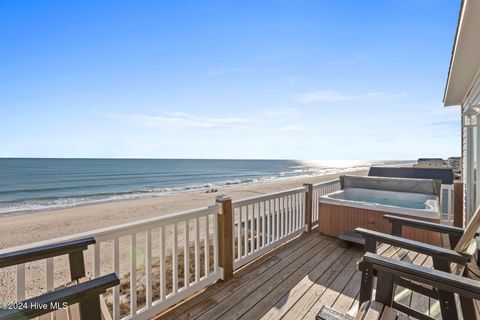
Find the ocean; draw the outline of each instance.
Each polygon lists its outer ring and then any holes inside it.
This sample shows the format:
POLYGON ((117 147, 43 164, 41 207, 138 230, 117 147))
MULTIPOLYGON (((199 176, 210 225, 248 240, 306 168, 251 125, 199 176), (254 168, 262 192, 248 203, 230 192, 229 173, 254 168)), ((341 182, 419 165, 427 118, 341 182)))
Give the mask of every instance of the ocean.
POLYGON ((158 196, 174 193, 212 190, 218 187, 225 187, 267 181, 272 181, 296 177, 307 177, 365 169, 372 165, 394 165, 412 163, 412 161, 308 161, 286 160, 211 160, 177 159, 53 159, 31 158, 0 158, 0 214, 4 215, 18 212, 68 207, 84 204, 116 200, 158 196))

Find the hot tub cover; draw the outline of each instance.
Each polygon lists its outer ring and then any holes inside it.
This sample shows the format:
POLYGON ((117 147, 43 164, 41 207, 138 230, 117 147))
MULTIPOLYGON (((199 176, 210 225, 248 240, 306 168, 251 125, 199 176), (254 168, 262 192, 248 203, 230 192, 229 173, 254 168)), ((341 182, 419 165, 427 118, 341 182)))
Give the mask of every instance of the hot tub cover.
POLYGON ((352 188, 357 188, 379 190, 405 192, 427 194, 431 194, 439 196, 441 191, 441 180, 425 179, 399 178, 364 176, 356 176, 344 175, 340 177, 341 189, 352 188))

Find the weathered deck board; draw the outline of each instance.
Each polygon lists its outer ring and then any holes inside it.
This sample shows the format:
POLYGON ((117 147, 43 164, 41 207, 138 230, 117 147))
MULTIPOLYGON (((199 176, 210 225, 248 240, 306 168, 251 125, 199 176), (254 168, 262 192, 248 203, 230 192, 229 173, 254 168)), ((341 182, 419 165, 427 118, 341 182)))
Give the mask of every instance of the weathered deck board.
POLYGON ((329 245, 333 243, 333 239, 324 237, 320 237, 317 242, 314 241, 296 251, 285 260, 271 268, 268 273, 264 273, 249 283, 249 285, 243 287, 231 294, 228 298, 217 304, 199 317, 199 319, 216 319, 226 312, 235 307, 246 299, 251 298, 254 291, 273 278, 278 280, 278 274, 285 270, 293 270, 299 267, 329 245))
POLYGON ((289 242, 276 250, 251 264, 247 268, 243 268, 234 274, 234 279, 227 283, 219 282, 211 286, 204 291, 175 308, 166 313, 161 315, 161 319, 171 320, 172 319, 192 319, 201 314, 221 301, 230 296, 231 293, 252 281, 258 279, 256 278, 301 248, 306 246, 313 241, 317 241, 319 237, 315 237, 316 232, 313 236, 309 235, 303 235, 297 240, 289 242))
MULTIPOLYGON (((159 317, 159 319, 271 319, 313 319, 322 305, 330 306, 340 312, 355 315, 358 305, 361 272, 356 270, 356 263, 363 253, 362 247, 354 246, 347 249, 339 246, 339 240, 314 232, 305 234, 236 272, 232 281, 225 283, 216 283, 191 299, 173 308, 159 317)), ((376 252, 382 255, 428 267, 432 266, 431 259, 422 254, 382 244, 376 252)), ((405 292, 402 302, 432 316, 438 316, 438 302, 411 292, 405 292)))
POLYGON ((199 318, 205 320, 221 318, 222 319, 238 319, 243 316, 246 312, 256 304, 262 302, 265 296, 266 296, 273 290, 280 290, 280 284, 283 284, 294 273, 298 273, 302 274, 311 269, 314 266, 312 264, 318 262, 314 259, 318 254, 323 259, 336 249, 338 249, 338 241, 325 241, 329 243, 325 247, 317 246, 308 251, 285 268, 271 275, 271 277, 266 281, 253 290, 250 290, 255 286, 249 286, 249 292, 247 296, 242 298, 241 302, 231 305, 230 300, 225 304, 220 304, 217 309, 212 312, 208 312, 203 316, 199 318))
MULTIPOLYGON (((295 284, 292 289, 285 292, 283 296, 261 319, 277 319, 281 317, 294 305, 301 299, 304 301, 305 299, 304 295, 311 287, 316 285, 319 282, 323 282, 322 279, 327 279, 333 281, 334 277, 341 271, 344 265, 348 263, 352 256, 357 250, 350 249, 345 255, 345 248, 342 252, 339 247, 334 253, 321 262, 306 276, 300 281, 295 284)), ((321 286, 325 290, 327 286, 321 286)), ((259 304, 254 307, 260 306, 263 306, 259 304)))
MULTIPOLYGON (((353 260, 352 258, 345 267, 323 293, 320 297, 315 300, 313 304, 307 311, 304 319, 311 319, 310 315, 316 315, 320 310, 322 305, 332 306, 347 284, 350 279, 356 272, 356 260, 361 257, 358 254, 353 260)), ((291 312, 290 317, 292 319, 296 319, 295 312, 291 312)))
MULTIPOLYGON (((346 249, 337 247, 333 252, 321 260, 320 264, 315 260, 310 260, 300 269, 295 272, 285 281, 281 283, 281 286, 272 291, 260 301, 255 306, 242 316, 242 319, 255 319, 259 318, 264 314, 266 309, 274 305, 274 307, 270 310, 275 309, 276 302, 290 293, 295 294, 292 289, 294 289, 299 282, 303 279, 310 277, 314 278, 323 273, 328 273, 335 274, 336 270, 340 270, 348 262, 350 255, 345 253, 346 249), (313 268, 316 272, 310 272, 313 268)), ((301 296, 301 292, 296 294, 301 296)))
MULTIPOLYGON (((347 313, 352 307, 356 300, 359 293, 360 288, 361 272, 355 272, 348 282, 344 289, 338 297, 332 307, 336 310, 343 313, 347 313)), ((389 256, 399 249, 394 248, 389 245, 382 244, 377 250, 377 253, 389 256)))

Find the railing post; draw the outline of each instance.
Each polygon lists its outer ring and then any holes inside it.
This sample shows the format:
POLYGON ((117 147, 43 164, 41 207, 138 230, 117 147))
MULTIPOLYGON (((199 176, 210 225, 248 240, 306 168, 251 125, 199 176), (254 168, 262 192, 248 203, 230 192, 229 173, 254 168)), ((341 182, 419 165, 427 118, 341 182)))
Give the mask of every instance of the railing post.
POLYGON ((313 200, 313 184, 303 184, 304 187, 307 188, 305 196, 305 220, 306 230, 307 232, 311 232, 312 226, 312 220, 313 200))
POLYGON ((234 261, 233 252, 233 213, 232 202, 231 198, 222 195, 215 198, 217 203, 221 205, 221 211, 218 217, 218 236, 219 258, 219 262, 220 266, 223 270, 223 280, 228 281, 233 278, 233 259, 234 261))
POLYGON ((455 181, 457 182, 454 182, 454 205, 453 212, 454 210, 453 224, 454 226, 463 228, 464 226, 464 222, 463 201, 463 189, 464 187, 463 182, 459 181, 455 181))

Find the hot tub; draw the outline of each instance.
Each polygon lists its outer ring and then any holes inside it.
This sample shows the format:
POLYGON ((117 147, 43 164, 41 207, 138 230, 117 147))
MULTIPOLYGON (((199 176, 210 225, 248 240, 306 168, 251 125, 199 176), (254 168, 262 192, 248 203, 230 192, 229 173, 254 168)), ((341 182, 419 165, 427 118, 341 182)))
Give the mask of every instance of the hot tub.
MULTIPOLYGON (((385 233, 391 233, 391 225, 387 220, 383 219, 383 215, 390 214, 436 223, 440 223, 439 198, 436 194, 427 194, 397 191, 368 189, 364 188, 346 188, 320 197, 319 202, 319 229, 321 233, 338 237, 341 233, 353 232, 357 227, 361 227, 385 233)), ((404 227, 402 236, 419 241, 425 242, 436 245, 440 245, 440 237, 438 233, 408 227, 404 227)))

